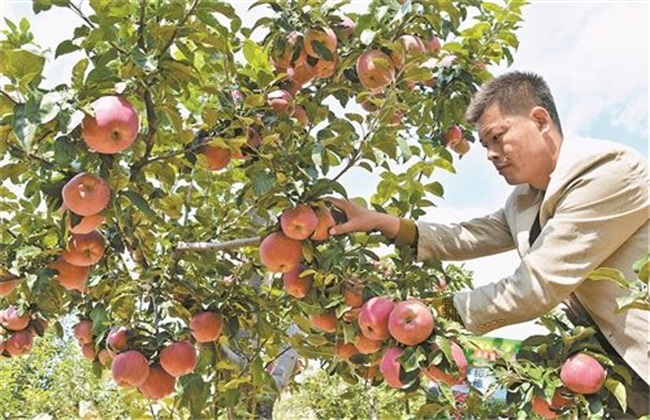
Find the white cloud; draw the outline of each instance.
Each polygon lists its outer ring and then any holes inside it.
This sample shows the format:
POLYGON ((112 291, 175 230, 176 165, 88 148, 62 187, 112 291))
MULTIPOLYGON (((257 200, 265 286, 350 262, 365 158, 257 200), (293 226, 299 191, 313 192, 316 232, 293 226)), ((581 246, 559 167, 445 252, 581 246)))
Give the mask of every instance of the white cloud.
POLYGON ((537 2, 526 7, 524 15, 525 21, 519 34, 521 45, 515 57, 515 67, 537 72, 545 76, 554 91, 566 131, 582 134, 589 134, 604 117, 611 126, 624 126, 628 132, 644 137, 648 136, 648 102, 648 4, 639 2, 624 2, 596 3, 588 2, 557 3, 537 2))

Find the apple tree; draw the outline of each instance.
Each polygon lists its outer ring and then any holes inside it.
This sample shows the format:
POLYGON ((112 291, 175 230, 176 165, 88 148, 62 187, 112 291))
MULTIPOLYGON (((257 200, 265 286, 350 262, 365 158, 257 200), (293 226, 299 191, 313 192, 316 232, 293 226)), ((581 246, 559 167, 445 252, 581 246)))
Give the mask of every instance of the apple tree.
MULTIPOLYGON (((79 318, 73 332, 83 352, 98 372, 107 369, 115 382, 136 398, 155 400, 162 416, 180 410, 192 416, 270 415, 276 397, 296 373, 297 359, 316 359, 326 371, 350 382, 403 388, 404 395, 427 392, 426 380, 439 381, 439 391, 421 409, 421 415, 459 407, 452 387, 465 379, 467 364, 462 351, 474 344, 459 324, 439 317, 423 303, 472 285, 467 272, 441 263, 414 264, 412 249, 385 249, 386 239, 375 233, 330 237, 328 229, 343 218, 323 198, 329 195, 347 196, 346 183, 365 170, 381 178, 366 205, 390 214, 418 219, 445 193, 435 174, 453 170, 454 160, 465 154, 473 141, 462 115, 477 87, 491 77, 488 66, 511 61, 524 2, 375 0, 362 5, 311 0, 257 0, 242 15, 228 2, 201 0, 164 2, 92 0, 84 8, 69 0, 34 0, 32 9, 38 14, 64 7, 79 18, 70 38, 57 45, 53 57, 74 54, 76 62, 57 86, 44 88, 44 68, 53 53, 38 46, 27 20, 7 21, 2 42, 0 211, 0 292, 2 305, 0 351, 6 357, 28 353, 46 327, 62 330, 58 319, 69 313, 79 318), (424 315, 430 325, 418 340, 400 340, 371 322, 369 335, 362 319, 386 318, 394 307, 424 315)), ((479 413, 481 395, 470 386, 464 411, 479 413)), ((532 394, 518 402, 530 408, 532 394)))

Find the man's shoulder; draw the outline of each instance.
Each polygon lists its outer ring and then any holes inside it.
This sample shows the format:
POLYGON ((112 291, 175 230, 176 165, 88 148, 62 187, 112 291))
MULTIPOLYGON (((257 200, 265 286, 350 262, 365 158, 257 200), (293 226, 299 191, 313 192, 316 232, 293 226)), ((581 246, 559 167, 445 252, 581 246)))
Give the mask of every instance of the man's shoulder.
POLYGON ((623 144, 608 140, 597 138, 578 136, 569 136, 563 140, 560 152, 560 161, 570 161, 574 164, 581 160, 602 159, 608 156, 624 156, 631 159, 638 159, 645 160, 644 156, 634 149, 623 144))
POLYGON ((555 169, 551 175, 551 179, 547 192, 553 193, 561 190, 575 181, 583 182, 587 178, 600 184, 616 185, 632 180, 645 183, 647 176, 647 159, 634 149, 619 143, 600 139, 581 137, 570 137, 563 140, 558 161, 555 169))

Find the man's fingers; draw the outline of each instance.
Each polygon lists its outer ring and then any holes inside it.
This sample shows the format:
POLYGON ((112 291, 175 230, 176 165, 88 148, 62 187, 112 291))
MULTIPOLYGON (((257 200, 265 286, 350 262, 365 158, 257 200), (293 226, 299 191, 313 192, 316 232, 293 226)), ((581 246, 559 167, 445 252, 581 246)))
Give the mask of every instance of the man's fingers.
POLYGON ((328 202, 338 208, 342 208, 345 207, 346 201, 346 200, 341 199, 329 196, 325 196, 327 197, 322 197, 323 200, 328 202))
POLYGON ((336 235, 348 233, 354 230, 350 228, 350 224, 351 223, 347 222, 346 223, 338 224, 334 226, 329 229, 329 233, 332 235, 336 235))

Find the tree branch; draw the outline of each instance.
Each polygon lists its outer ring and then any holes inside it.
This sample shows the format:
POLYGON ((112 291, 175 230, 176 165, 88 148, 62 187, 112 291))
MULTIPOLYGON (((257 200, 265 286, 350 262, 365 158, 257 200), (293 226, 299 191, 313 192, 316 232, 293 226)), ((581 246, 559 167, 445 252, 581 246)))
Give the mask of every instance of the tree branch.
POLYGON ((261 237, 257 236, 255 237, 244 238, 221 242, 179 242, 174 252, 177 257, 184 252, 217 252, 256 244, 261 241, 261 237))
POLYGON ((180 28, 183 27, 187 20, 194 12, 194 11, 200 2, 200 0, 195 0, 186 15, 179 21, 174 30, 170 38, 160 51, 159 57, 162 57, 172 45, 177 35, 180 28))
POLYGON ((152 163, 148 161, 154 145, 154 138, 157 132, 157 116, 156 114, 152 96, 150 91, 147 87, 144 92, 143 97, 145 103, 148 126, 147 134, 144 140, 146 145, 145 153, 141 159, 133 165, 131 172, 131 180, 133 180, 140 171, 147 163, 152 163))
POLYGON ((140 0, 140 9, 138 27, 137 31, 138 39, 137 43, 140 48, 144 51, 145 50, 144 37, 145 20, 146 0, 140 0))

